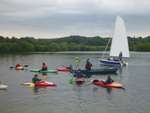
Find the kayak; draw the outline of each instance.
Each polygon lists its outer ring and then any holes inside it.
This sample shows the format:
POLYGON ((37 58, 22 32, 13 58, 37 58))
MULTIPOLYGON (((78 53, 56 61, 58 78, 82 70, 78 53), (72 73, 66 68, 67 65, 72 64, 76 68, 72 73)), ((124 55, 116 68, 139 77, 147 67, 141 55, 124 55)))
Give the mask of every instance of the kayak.
POLYGON ((34 86, 39 87, 50 87, 48 86, 52 87, 56 86, 56 84, 52 82, 45 81, 41 81, 34 84, 36 85, 34 86))
POLYGON ((85 80, 85 78, 83 77, 79 78, 75 78, 75 81, 78 82, 84 82, 85 80))
POLYGON ((76 84, 80 85, 84 83, 85 82, 85 78, 76 78, 74 77, 70 79, 69 82, 71 84, 76 84))
POLYGON ((22 85, 30 87, 52 87, 56 86, 56 84, 52 82, 44 81, 40 81, 42 82, 35 83, 35 84, 31 82, 27 82, 22 84, 22 85))
POLYGON ((23 70, 25 68, 21 66, 18 67, 15 67, 16 70, 23 70))
POLYGON ((70 69, 67 67, 60 67, 55 70, 65 72, 70 72, 70 69))
POLYGON ((30 72, 41 73, 57 73, 57 70, 41 70, 37 69, 34 69, 30 70, 30 72))
POLYGON ((0 90, 5 90, 9 87, 7 85, 1 84, 0 85, 0 90))
POLYGON ((79 84, 80 85, 84 83, 85 82, 85 78, 81 77, 83 78, 76 78, 75 80, 76 84, 79 84))
POLYGON ((95 85, 103 87, 116 88, 124 88, 124 85, 120 83, 116 82, 109 83, 105 83, 105 81, 103 80, 94 80, 91 82, 95 85))

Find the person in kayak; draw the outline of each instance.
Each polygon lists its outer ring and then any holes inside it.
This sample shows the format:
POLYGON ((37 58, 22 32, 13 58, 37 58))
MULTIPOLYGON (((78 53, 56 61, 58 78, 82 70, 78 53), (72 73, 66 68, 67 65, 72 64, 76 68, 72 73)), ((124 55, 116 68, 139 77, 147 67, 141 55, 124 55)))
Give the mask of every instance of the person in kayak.
POLYGON ((21 67, 21 64, 16 64, 15 68, 21 67))
POLYGON ((46 64, 47 63, 42 63, 42 69, 40 70, 44 71, 49 69, 48 68, 46 64))
POLYGON ((105 84, 108 84, 114 82, 114 80, 110 77, 112 76, 108 76, 106 82, 105 80, 105 84))
POLYGON ((73 71, 73 67, 74 66, 70 65, 66 67, 71 73, 73 71))
POLYGON ((86 62, 85 69, 88 71, 90 71, 92 66, 91 62, 89 61, 89 57, 86 62))
POLYGON ((83 76, 83 75, 80 69, 79 69, 74 73, 74 77, 78 78, 82 78, 83 76))
POLYGON ((32 82, 35 83, 40 82, 42 80, 40 79, 39 79, 37 74, 36 73, 32 79, 32 82))

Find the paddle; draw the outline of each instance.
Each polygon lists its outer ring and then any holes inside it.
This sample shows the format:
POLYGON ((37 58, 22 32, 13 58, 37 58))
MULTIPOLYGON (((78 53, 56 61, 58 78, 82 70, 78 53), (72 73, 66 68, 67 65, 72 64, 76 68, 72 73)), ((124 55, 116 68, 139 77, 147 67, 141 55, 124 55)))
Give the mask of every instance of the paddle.
POLYGON ((80 62, 80 58, 79 57, 75 57, 75 59, 76 69, 79 69, 80 62))
POLYGON ((73 78, 69 79, 69 83, 71 84, 75 84, 75 80, 74 79, 76 78, 72 77, 73 78))

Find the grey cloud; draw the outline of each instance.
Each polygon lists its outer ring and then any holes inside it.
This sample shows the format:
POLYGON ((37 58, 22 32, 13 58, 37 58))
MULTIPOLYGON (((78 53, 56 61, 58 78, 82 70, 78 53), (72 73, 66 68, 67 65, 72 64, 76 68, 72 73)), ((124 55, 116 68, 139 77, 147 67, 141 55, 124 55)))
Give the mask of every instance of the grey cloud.
POLYGON ((115 16, 120 15, 124 18, 127 24, 128 32, 144 31, 148 31, 150 29, 149 25, 150 13, 149 15, 150 7, 149 9, 150 3, 148 0, 114 0, 99 0, 31 0, 33 1, 25 0, 0 0, 0 34, 3 30, 10 32, 13 28, 13 31, 21 30, 22 34, 28 33, 37 36, 38 32, 40 36, 49 36, 53 35, 58 36, 56 35, 79 34, 95 35, 106 34, 112 34, 115 18, 115 16))

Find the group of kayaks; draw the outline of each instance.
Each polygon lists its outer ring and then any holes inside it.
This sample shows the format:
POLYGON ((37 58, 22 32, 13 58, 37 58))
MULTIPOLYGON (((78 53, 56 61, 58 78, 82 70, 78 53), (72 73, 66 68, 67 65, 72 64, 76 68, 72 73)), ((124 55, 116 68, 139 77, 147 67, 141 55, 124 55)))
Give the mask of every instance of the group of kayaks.
MULTIPOLYGON (((106 83, 105 80, 101 80, 93 79, 95 80, 91 80, 90 83, 94 85, 106 88, 123 88, 126 87, 122 84, 118 82, 106 83)), ((85 82, 85 78, 71 78, 69 82, 71 83, 69 84, 74 84, 75 83, 79 85, 81 85, 85 82)))
MULTIPOLYGON (((69 67, 65 66, 63 67, 59 67, 55 69, 50 69, 42 71, 44 70, 34 69, 29 70, 32 72, 43 73, 57 73, 58 71, 63 72, 70 72, 70 71, 69 67)), ((17 66, 14 67, 12 66, 9 68, 15 68, 15 70, 24 70, 25 67, 21 65, 17 66)))
MULTIPOLYGON (((36 84, 29 82, 22 84, 25 85, 32 87, 54 87, 57 85, 55 83, 46 81, 42 81, 35 83, 36 84)), ((34 69, 30 70, 31 72, 38 73, 44 73, 42 74, 47 73, 57 73, 58 71, 69 72, 71 71, 66 67, 59 67, 61 68, 57 68, 56 70, 44 70, 34 69)))
MULTIPOLYGON (((120 83, 116 82, 108 83, 110 84, 104 82, 106 81, 103 80, 93 80, 92 79, 91 84, 98 86, 104 87, 117 88, 124 88, 124 85, 120 83)), ((40 81, 40 82, 33 84, 35 83, 27 82, 23 83, 23 85, 31 87, 55 87, 56 85, 55 83, 46 81, 40 81)), ((63 66, 64 67, 59 67, 55 69, 57 70, 46 70, 42 71, 44 70, 34 69, 30 70, 31 72, 40 73, 57 73, 58 71, 63 72, 69 72, 71 71, 69 67, 63 66)), ((74 78, 70 79, 70 83, 75 83, 80 85, 84 83, 85 82, 85 78, 83 77, 79 78, 74 78)), ((24 68, 23 66, 19 66, 14 69, 19 70, 25 69, 24 68)), ((5 86, 0 86, 0 88, 8 88, 5 86)))

